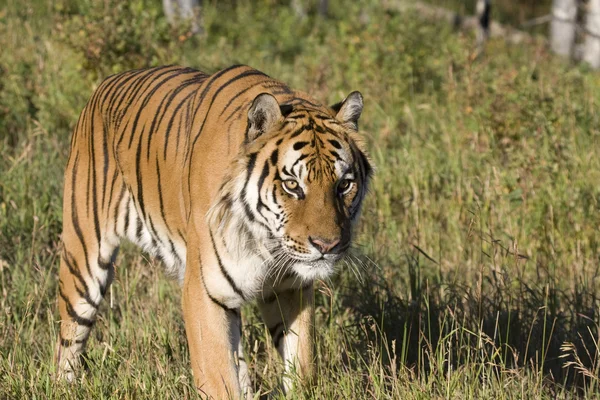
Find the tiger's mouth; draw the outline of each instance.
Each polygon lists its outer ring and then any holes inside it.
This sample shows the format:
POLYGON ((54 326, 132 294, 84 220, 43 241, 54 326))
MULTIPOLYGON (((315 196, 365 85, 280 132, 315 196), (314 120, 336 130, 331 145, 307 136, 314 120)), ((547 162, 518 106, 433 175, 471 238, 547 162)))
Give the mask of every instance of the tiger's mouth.
POLYGON ((292 260, 301 263, 311 264, 318 263, 329 263, 334 264, 343 258, 345 254, 322 254, 317 256, 311 257, 303 257, 292 254, 287 254, 288 258, 292 260))
POLYGON ((324 253, 295 241, 288 242, 285 238, 285 235, 277 236, 271 233, 269 239, 269 244, 266 248, 273 264, 278 269, 282 268, 294 273, 305 282, 328 278, 335 273, 337 263, 344 259, 350 247, 350 240, 345 241, 344 245, 334 252, 330 253, 324 253))
POLYGON ((308 249, 300 249, 300 251, 289 246, 283 242, 281 244, 282 252, 289 258, 295 261, 308 263, 321 262, 327 262, 334 263, 338 261, 344 257, 349 246, 345 246, 341 251, 334 253, 321 253, 321 252, 308 249))
POLYGON ((345 255, 345 251, 340 253, 332 254, 323 254, 319 253, 315 254, 309 253, 299 253, 289 248, 284 244, 282 244, 286 256, 290 261, 289 269, 305 281, 312 281, 320 279, 326 279, 330 277, 334 274, 336 265, 345 255))
POLYGON ((299 276, 305 280, 309 280, 326 279, 330 277, 335 271, 335 261, 328 260, 324 258, 312 261, 299 263, 294 265, 293 269, 296 273, 299 276))

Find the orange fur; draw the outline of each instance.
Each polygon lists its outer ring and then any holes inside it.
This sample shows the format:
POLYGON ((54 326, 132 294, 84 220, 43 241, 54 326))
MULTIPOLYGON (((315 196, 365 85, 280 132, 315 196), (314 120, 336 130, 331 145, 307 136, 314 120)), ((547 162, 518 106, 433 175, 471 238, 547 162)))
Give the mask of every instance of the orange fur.
MULTIPOLYGON (((172 66, 126 72, 107 78, 94 93, 80 116, 71 143, 71 152, 65 175, 63 238, 64 247, 60 267, 59 304, 61 326, 56 358, 61 376, 73 380, 99 306, 113 278, 116 251, 122 238, 132 241, 163 261, 168 271, 179 278, 183 288, 182 304, 194 378, 199 390, 214 398, 235 398, 252 394, 240 343, 240 305, 256 298, 288 372, 296 372, 308 382, 313 374, 313 280, 329 275, 350 244, 352 224, 356 221, 371 171, 368 160, 356 139, 357 121, 362 109, 362 97, 356 92, 336 106, 327 107, 248 66, 234 66, 210 75, 191 69, 172 66)), ((286 378, 283 385, 288 389, 291 381, 286 378)))

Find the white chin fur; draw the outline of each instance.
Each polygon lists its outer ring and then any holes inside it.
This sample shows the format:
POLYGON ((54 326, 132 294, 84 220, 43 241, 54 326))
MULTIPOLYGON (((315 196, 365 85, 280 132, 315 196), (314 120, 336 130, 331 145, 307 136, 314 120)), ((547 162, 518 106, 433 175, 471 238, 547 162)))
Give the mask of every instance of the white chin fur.
POLYGON ((320 261, 305 262, 301 262, 294 264, 293 269, 296 274, 305 281, 312 281, 320 279, 325 279, 329 277, 333 274, 334 270, 334 262, 329 261, 325 260, 318 260, 320 261))

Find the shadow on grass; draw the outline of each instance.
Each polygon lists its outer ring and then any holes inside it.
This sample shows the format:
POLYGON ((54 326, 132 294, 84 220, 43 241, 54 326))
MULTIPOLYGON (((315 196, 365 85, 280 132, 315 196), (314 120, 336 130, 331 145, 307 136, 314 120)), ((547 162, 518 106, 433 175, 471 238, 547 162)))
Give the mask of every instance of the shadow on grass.
POLYGON ((499 378, 504 372, 530 370, 548 390, 555 393, 560 390, 574 391, 582 394, 597 390, 599 371, 598 346, 600 318, 598 294, 580 278, 567 290, 560 290, 558 282, 538 274, 539 280, 533 284, 517 276, 511 276, 508 267, 480 272, 481 280, 470 285, 452 283, 452 275, 441 273, 434 284, 420 277, 421 264, 428 256, 416 248, 407 254, 409 295, 403 297, 397 293, 398 283, 385 278, 380 270, 374 269, 364 273, 362 283, 355 280, 342 292, 341 307, 351 309, 355 319, 354 324, 372 327, 364 330, 369 337, 356 345, 367 363, 378 362, 374 358, 381 358, 391 372, 403 367, 410 369, 414 377, 444 376, 449 369, 455 370, 476 364, 482 367, 479 379, 484 379, 491 374, 499 378), (380 350, 376 355, 371 351, 374 345, 380 350))

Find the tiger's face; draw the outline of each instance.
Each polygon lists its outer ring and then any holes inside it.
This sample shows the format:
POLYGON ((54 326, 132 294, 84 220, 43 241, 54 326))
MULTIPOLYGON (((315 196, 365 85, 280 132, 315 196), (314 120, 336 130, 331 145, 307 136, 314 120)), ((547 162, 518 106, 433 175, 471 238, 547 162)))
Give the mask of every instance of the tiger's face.
POLYGON ((242 194, 246 216, 267 230, 270 238, 270 250, 276 260, 282 260, 302 278, 308 280, 327 277, 333 272, 335 262, 342 258, 350 246, 353 225, 357 219, 371 173, 371 168, 367 158, 355 141, 358 118, 362 109, 362 96, 355 91, 343 102, 333 108, 337 115, 309 109, 298 108, 284 115, 280 106, 272 96, 264 94, 258 97, 249 111, 247 178, 242 194))

